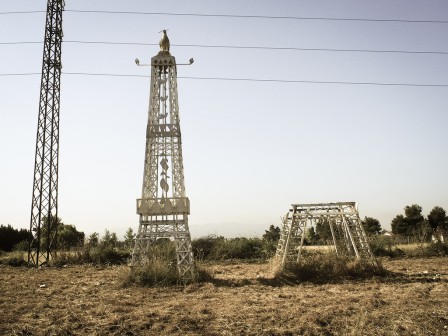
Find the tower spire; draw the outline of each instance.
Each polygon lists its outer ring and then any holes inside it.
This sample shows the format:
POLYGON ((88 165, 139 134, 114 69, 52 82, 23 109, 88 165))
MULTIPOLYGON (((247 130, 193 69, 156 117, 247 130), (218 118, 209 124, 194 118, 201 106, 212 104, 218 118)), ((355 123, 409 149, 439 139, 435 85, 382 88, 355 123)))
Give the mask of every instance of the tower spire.
POLYGON ((190 234, 188 224, 188 216, 190 212, 190 203, 185 191, 183 167, 182 149, 178 102, 176 62, 174 57, 169 52, 169 42, 165 29, 160 44, 161 51, 151 59, 151 76, 150 101, 146 140, 145 160, 141 199, 137 199, 137 214, 139 214, 139 227, 132 256, 131 266, 144 265, 150 260, 149 252, 152 244, 159 238, 169 238, 174 239, 179 274, 185 281, 194 278, 194 265, 190 234))

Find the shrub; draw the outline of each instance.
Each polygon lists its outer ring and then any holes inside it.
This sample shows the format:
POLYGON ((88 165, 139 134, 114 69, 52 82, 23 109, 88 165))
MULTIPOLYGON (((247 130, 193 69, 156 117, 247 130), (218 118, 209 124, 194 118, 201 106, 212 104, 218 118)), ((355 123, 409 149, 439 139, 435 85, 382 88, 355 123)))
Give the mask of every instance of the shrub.
POLYGON ((98 264, 103 264, 116 265, 128 263, 127 262, 130 255, 128 251, 124 251, 114 248, 110 246, 103 246, 101 245, 97 247, 90 250, 90 259, 93 263, 98 264))
POLYGON ((209 282, 213 280, 213 276, 206 270, 198 266, 195 267, 195 277, 187 281, 181 278, 177 270, 176 264, 171 263, 167 264, 162 260, 152 260, 149 264, 142 267, 132 267, 122 278, 121 283, 124 288, 133 285, 141 287, 161 287, 192 283, 209 282))
POLYGON ((448 245, 447 243, 437 242, 433 242, 435 243, 424 244, 426 245, 421 245, 417 248, 411 251, 407 252, 408 256, 411 257, 431 257, 448 256, 448 245))
POLYGON ((397 257, 401 257, 405 255, 403 251, 395 246, 394 240, 390 237, 382 236, 377 236, 369 242, 369 244, 372 252, 374 256, 397 257))
POLYGON ((126 264, 130 256, 129 252, 125 250, 116 249, 109 246, 105 246, 99 245, 100 246, 91 247, 88 243, 81 249, 76 251, 72 251, 58 252, 56 259, 51 263, 55 266, 72 265, 86 264, 85 263, 104 265, 115 265, 126 264))
POLYGON ((371 260, 353 260, 353 258, 342 256, 338 256, 334 254, 317 254, 304 256, 299 262, 287 265, 283 271, 278 273, 276 277, 285 277, 291 280, 303 281, 322 282, 347 278, 366 278, 374 276, 383 276, 389 273, 378 261, 374 262, 371 260))
MULTIPOLYGON (((185 280, 181 278, 178 272, 174 243, 169 240, 160 239, 151 246, 148 254, 146 255, 145 266, 140 266, 132 267, 130 271, 125 274, 121 282, 123 286, 137 285, 138 286, 169 286, 179 284, 185 284, 185 280)), ((205 270, 196 266, 195 277, 189 281, 192 282, 201 282, 210 281, 213 277, 205 270)))
POLYGON ((255 259, 264 257, 263 250, 263 244, 261 240, 254 238, 250 239, 246 238, 234 238, 232 239, 224 240, 220 240, 213 250, 210 259, 215 260, 242 259, 255 259))
POLYGON ((192 241, 192 249, 196 260, 203 260, 207 259, 219 241, 225 239, 222 237, 218 237, 213 235, 209 235, 209 236, 199 238, 192 241))
POLYGON ((28 251, 29 247, 29 242, 26 240, 22 240, 13 246, 13 251, 28 251))
POLYGON ((24 259, 24 255, 23 253, 13 252, 15 253, 10 253, 6 254, 6 256, 0 260, 0 264, 16 267, 27 266, 28 264, 26 260, 24 259))
POLYGON ((435 242, 437 243, 431 243, 427 246, 426 247, 424 251, 425 255, 426 256, 430 257, 435 256, 448 256, 448 244, 440 242, 435 242))
POLYGON ((245 259, 243 260, 252 259, 258 259, 266 257, 263 240, 256 238, 236 238, 226 239, 223 237, 209 236, 193 240, 192 246, 195 257, 198 260, 216 260, 245 259))
POLYGON ((139 286, 145 287, 146 286, 166 286, 173 285, 181 283, 181 279, 178 274, 176 264, 171 262, 167 263, 167 260, 159 259, 152 259, 149 264, 142 267, 132 267, 129 272, 125 277, 122 282, 124 286, 128 286, 133 284, 139 286))

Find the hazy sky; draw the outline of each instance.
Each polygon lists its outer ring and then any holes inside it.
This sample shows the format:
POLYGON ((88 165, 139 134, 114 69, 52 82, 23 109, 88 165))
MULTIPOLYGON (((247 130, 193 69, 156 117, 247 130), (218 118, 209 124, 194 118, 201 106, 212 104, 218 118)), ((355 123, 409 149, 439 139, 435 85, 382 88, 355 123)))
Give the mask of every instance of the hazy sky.
MULTIPOLYGON (((390 228, 390 221, 408 205, 416 203, 422 206, 425 216, 436 204, 448 210, 448 87, 417 87, 202 80, 179 78, 178 83, 186 191, 191 203, 190 229, 194 238, 211 233, 229 236, 260 236, 270 224, 281 225, 280 218, 292 203, 358 201, 361 215, 379 219, 383 227, 390 228)), ((321 81, 434 84, 448 84, 448 55, 428 54, 378 53, 179 47, 174 44, 252 46, 302 48, 428 51, 448 52, 448 23, 432 23, 343 21, 81 13, 66 11, 63 18, 64 40, 151 43, 158 43, 161 29, 168 29, 172 53, 180 64, 193 57, 196 63, 189 67, 178 67, 179 77, 210 77, 321 81)), ((59 215, 65 223, 74 224, 85 233, 102 232, 107 228, 122 236, 128 227, 138 228, 135 200, 141 196, 150 78, 126 77, 80 76, 64 74, 61 81, 61 115, 59 197, 59 215)), ((448 20, 448 2, 443 0, 299 1, 226 0, 182 1, 66 0, 66 10, 84 10, 312 17, 420 20, 448 20)), ((0 223, 29 228, 40 81, 40 75, 28 76, 0 76, 0 223)), ((136 67, 134 58, 146 64, 158 51, 158 46, 63 43, 63 72, 79 72, 148 75, 151 68, 136 67)), ((41 72, 43 44, 1 44, 7 42, 44 41, 45 13, 31 14, 0 14, 0 74, 41 72)), ((46 10, 45 0, 0 1, 0 12, 46 10)))

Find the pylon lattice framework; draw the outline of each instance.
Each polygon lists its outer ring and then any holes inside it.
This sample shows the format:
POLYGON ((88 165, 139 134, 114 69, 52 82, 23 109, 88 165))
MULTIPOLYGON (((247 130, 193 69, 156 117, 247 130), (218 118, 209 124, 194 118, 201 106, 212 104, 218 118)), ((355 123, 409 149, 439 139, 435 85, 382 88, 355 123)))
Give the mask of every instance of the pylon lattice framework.
POLYGON ((59 149, 59 122, 60 100, 61 54, 61 47, 63 35, 62 28, 62 14, 65 4, 64 0, 48 0, 47 8, 41 83, 35 157, 30 230, 32 237, 29 247, 28 258, 28 264, 36 267, 44 263, 49 262, 56 252, 58 201, 58 171, 59 149))
POLYGON ((189 200, 186 196, 184 182, 181 135, 178 106, 177 81, 176 61, 169 51, 169 46, 162 45, 162 41, 169 42, 165 32, 161 42, 161 51, 151 59, 151 76, 150 105, 148 122, 143 184, 142 191, 142 198, 137 200, 137 212, 139 216, 139 227, 132 256, 131 266, 146 265, 151 258, 150 249, 158 238, 174 238, 179 274, 185 281, 194 277, 194 263, 188 221, 190 210, 189 200))
POLYGON ((360 219, 358 210, 357 203, 353 202, 340 202, 338 203, 306 204, 292 204, 292 207, 283 219, 283 225, 275 256, 275 261, 279 263, 282 268, 286 265, 300 260, 307 226, 310 227, 320 221, 328 221, 332 235, 333 243, 336 253, 347 253, 357 258, 372 258, 372 254, 360 219))

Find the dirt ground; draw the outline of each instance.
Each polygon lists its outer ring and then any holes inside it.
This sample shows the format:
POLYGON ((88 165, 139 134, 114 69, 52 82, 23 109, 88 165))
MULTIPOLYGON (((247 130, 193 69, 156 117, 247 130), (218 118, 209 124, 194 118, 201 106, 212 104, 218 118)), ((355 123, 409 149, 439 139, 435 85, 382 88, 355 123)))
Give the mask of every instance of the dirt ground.
POLYGON ((346 280, 324 284, 302 283, 298 284, 282 283, 270 281, 270 266, 266 264, 222 264, 205 266, 214 274, 216 280, 210 283, 160 288, 121 287, 121 282, 129 270, 126 266, 111 267, 76 266, 63 268, 47 268, 38 270, 24 268, 0 267, 0 335, 448 335, 448 258, 432 258, 428 259, 397 259, 383 262, 388 270, 395 272, 394 276, 364 280, 346 280))

